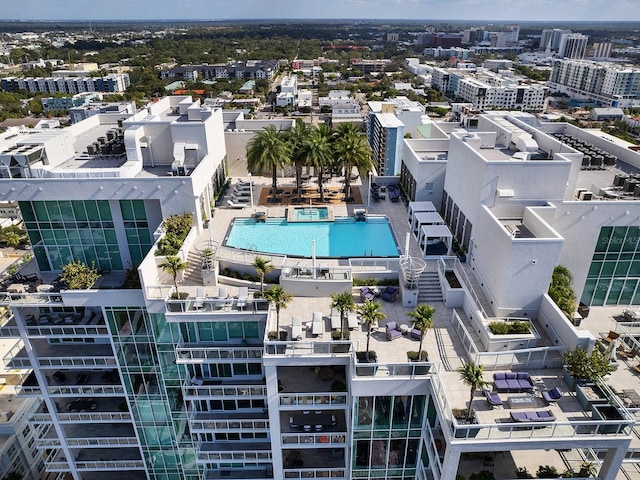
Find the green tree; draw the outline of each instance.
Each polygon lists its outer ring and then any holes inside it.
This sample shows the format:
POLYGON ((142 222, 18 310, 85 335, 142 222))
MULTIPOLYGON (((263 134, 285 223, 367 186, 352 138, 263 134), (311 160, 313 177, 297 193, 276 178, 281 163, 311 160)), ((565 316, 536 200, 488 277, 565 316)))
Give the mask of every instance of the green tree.
POLYGON ((572 287, 573 277, 569 269, 561 265, 557 265, 554 269, 552 276, 551 283, 549 287, 548 293, 550 297, 563 312, 568 319, 571 321, 577 305, 575 292, 572 287))
POLYGON ((463 382, 470 387, 470 398, 467 413, 467 419, 471 419, 472 411, 472 402, 476 391, 487 384, 483 378, 483 366, 472 362, 469 362, 464 364, 458 371, 463 382))
POLYGON ((90 266, 79 260, 75 260, 62 267, 62 272, 60 276, 60 279, 64 284, 67 289, 74 290, 88 289, 92 287, 100 277, 100 275, 95 267, 95 263, 90 266))
POLYGON ((332 131, 326 124, 321 124, 312 130, 305 142, 304 147, 305 154, 308 160, 315 168, 318 179, 320 194, 320 202, 324 203, 323 169, 330 164, 333 158, 331 141, 332 131))
POLYGON ((372 325, 376 324, 386 318, 386 314, 381 310, 382 306, 380 302, 367 300, 366 302, 358 307, 358 311, 362 319, 367 325, 366 361, 369 362, 369 345, 372 325))
POLYGON ((274 305, 276 312, 276 331, 279 332, 280 310, 288 305, 293 299, 293 295, 285 290, 282 286, 278 285, 274 285, 264 292, 264 295, 267 300, 274 305))
POLYGON ((288 131, 288 141, 291 147, 291 159, 295 166, 296 182, 296 188, 299 203, 301 200, 302 174, 303 167, 308 164, 304 145, 306 142, 310 132, 308 124, 304 122, 299 121, 295 123, 293 128, 288 131))
POLYGON ((425 334, 426 334, 427 330, 433 328, 433 316, 436 310, 433 306, 426 304, 420 304, 413 310, 406 314, 414 319, 414 328, 420 330, 421 335, 418 352, 418 358, 421 359, 422 346, 425 334))
POLYGON ((178 274, 183 271, 187 269, 187 263, 182 261, 179 257, 175 256, 169 256, 159 265, 163 270, 171 275, 175 289, 177 299, 180 298, 180 295, 178 287, 177 278, 178 274))
POLYGON ((354 166, 361 172, 365 174, 373 169, 373 163, 372 152, 365 138, 361 133, 360 128, 351 123, 341 123, 337 129, 337 136, 333 146, 335 154, 344 167, 345 181, 345 195, 347 198, 351 196, 351 172, 354 166))
POLYGON ((345 291, 333 293, 331 295, 331 300, 330 308, 340 311, 341 321, 341 340, 343 337, 344 330, 346 315, 347 317, 348 312, 351 312, 355 310, 355 303, 353 299, 353 293, 349 290, 345 290, 345 291))
POLYGON ((246 150, 247 156, 247 163, 250 170, 256 169, 260 171, 267 170, 271 170, 272 176, 272 191, 274 203, 277 198, 277 169, 285 166, 289 160, 291 153, 291 149, 285 138, 284 132, 276 130, 275 126, 269 125, 259 132, 248 142, 246 150))
POLYGON ((252 265, 256 271, 260 278, 261 294, 264 294, 264 279, 265 275, 272 271, 274 267, 270 260, 264 258, 260 256, 256 256, 253 261, 252 265))

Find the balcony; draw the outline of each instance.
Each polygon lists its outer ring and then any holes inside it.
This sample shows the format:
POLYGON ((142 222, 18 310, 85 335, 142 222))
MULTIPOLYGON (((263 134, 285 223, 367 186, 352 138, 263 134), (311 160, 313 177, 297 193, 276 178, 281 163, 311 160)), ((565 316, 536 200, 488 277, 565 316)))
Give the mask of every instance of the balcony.
POLYGON ((219 360, 238 360, 245 361, 248 359, 262 359, 263 349, 261 345, 256 347, 244 346, 229 346, 225 348, 215 347, 206 347, 201 344, 194 344, 191 346, 180 342, 176 348, 176 363, 181 364, 200 364, 206 361, 219 360))
POLYGON ((185 399, 189 400, 208 399, 227 399, 238 398, 253 399, 257 398, 266 400, 267 393, 267 389, 261 379, 254 382, 247 380, 243 381, 238 381, 228 384, 224 384, 219 380, 203 380, 195 377, 187 380, 183 387, 183 392, 185 399))
POLYGON ((250 468, 248 467, 232 469, 206 469, 204 476, 204 480, 271 480, 273 477, 273 472, 271 466, 263 468, 250 468))
POLYGON ((269 441, 261 442, 244 442, 239 441, 235 442, 200 442, 197 447, 197 463, 208 463, 214 461, 225 461, 230 460, 260 462, 270 462, 271 458, 271 445, 269 441))
POLYGON ((262 412, 248 413, 237 413, 230 415, 227 413, 218 413, 196 412, 191 415, 190 424, 192 432, 223 431, 227 431, 250 430, 254 432, 259 431, 269 432, 269 426, 268 415, 262 412))

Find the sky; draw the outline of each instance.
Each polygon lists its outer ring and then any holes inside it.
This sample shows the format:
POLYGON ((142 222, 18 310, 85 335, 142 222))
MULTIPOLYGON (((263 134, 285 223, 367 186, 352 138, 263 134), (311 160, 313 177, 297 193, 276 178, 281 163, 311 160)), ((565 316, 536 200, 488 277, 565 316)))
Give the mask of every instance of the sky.
POLYGON ((19 1, 3 0, 0 12, 0 20, 172 20, 189 19, 212 20, 243 19, 270 19, 279 18, 306 19, 327 18, 456 20, 545 21, 579 20, 584 21, 640 21, 640 0, 111 0, 99 2, 90 2, 86 0, 23 0, 19 1))

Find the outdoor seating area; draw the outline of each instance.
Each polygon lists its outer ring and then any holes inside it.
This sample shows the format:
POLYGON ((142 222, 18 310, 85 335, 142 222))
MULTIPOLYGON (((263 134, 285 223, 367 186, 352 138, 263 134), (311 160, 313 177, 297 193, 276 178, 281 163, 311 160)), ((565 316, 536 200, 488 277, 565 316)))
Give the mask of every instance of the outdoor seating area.
POLYGON ((498 392, 529 392, 533 390, 533 384, 530 375, 525 372, 498 372, 493 374, 493 378, 495 387, 498 392))
POLYGON ((544 399, 548 404, 557 402, 562 396, 563 392, 557 387, 554 388, 548 391, 543 391, 542 394, 543 399, 544 399))
POLYGON ((376 292, 368 287, 364 286, 360 288, 360 295, 361 301, 365 302, 366 301, 372 301, 374 300, 376 296, 376 292))
POLYGON ((394 286, 387 286, 381 293, 380 295, 382 299, 388 302, 393 302, 395 301, 397 297, 399 292, 399 288, 394 286))
POLYGON ((401 337, 402 336, 402 332, 400 328, 395 321, 392 321, 387 323, 385 327, 386 331, 386 335, 387 339, 391 341, 401 337))

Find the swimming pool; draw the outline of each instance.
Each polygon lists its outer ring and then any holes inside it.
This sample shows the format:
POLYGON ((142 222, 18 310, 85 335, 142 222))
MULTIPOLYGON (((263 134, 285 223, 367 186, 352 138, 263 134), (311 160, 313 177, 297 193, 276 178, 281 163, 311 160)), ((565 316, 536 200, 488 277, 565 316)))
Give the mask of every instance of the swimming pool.
POLYGON ((329 212, 327 207, 297 207, 293 209, 293 214, 292 219, 296 221, 310 221, 329 220, 329 212))
POLYGON ((289 223, 283 218, 272 218, 263 223, 256 223, 254 219, 235 219, 232 224, 225 245, 232 247, 276 254, 305 257, 312 257, 312 240, 316 242, 316 256, 329 258, 370 256, 379 257, 399 257, 399 251, 389 224, 386 218, 369 218, 364 222, 358 222, 350 217, 338 217, 332 222, 315 222, 289 223))

